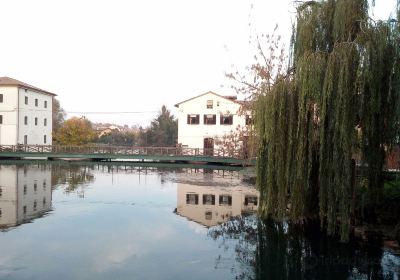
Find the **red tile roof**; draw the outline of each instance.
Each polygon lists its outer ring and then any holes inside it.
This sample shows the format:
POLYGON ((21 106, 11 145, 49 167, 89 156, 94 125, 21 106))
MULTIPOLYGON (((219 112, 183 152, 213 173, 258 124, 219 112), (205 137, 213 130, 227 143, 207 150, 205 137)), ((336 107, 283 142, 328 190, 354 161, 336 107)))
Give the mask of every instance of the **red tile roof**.
POLYGON ((56 96, 56 94, 50 92, 36 87, 26 83, 20 81, 9 77, 0 77, 0 86, 16 86, 25 88, 40 92, 46 94, 54 96, 56 96))

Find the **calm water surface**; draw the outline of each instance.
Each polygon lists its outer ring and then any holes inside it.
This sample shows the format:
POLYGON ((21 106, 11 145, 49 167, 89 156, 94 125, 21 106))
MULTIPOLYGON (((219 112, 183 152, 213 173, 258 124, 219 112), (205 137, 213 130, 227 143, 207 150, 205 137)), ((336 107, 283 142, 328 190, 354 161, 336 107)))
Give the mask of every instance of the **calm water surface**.
POLYGON ((328 239, 324 239, 290 229, 287 225, 278 225, 260 221, 255 214, 259 203, 259 194, 252 186, 242 182, 240 171, 185 168, 166 168, 88 164, 44 163, 14 163, 0 164, 0 279, 337 279, 400 279, 400 258, 377 247, 367 247, 357 244, 344 245, 328 239))

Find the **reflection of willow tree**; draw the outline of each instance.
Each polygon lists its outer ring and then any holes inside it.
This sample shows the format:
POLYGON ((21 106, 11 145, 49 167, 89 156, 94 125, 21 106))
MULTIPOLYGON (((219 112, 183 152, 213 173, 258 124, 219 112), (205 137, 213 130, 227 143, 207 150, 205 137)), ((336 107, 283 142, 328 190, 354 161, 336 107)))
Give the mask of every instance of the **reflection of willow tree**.
POLYGON ((83 191, 83 187, 94 180, 94 176, 88 166, 70 165, 52 165, 52 186, 59 185, 65 185, 64 192, 68 193, 77 191, 78 187, 82 186, 82 193, 83 191))
MULTIPOLYGON (((254 216, 250 216, 232 219, 225 223, 211 228, 207 234, 215 240, 221 242, 221 247, 228 247, 233 243, 235 247, 236 259, 243 269, 239 269, 236 279, 346 279, 354 277, 359 277, 363 279, 394 279, 393 275, 383 274, 380 262, 382 255, 381 249, 362 248, 352 243, 344 244, 323 235, 316 229, 318 225, 309 227, 306 231, 297 226, 269 221, 264 222, 254 216)), ((219 257, 216 261, 218 266, 223 258, 219 257)))

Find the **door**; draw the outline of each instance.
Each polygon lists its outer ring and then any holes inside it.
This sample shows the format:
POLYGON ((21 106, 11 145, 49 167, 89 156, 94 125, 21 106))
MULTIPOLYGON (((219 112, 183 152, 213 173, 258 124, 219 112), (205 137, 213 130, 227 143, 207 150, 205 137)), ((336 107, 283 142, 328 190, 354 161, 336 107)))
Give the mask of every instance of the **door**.
POLYGON ((213 156, 214 152, 214 139, 212 138, 204 138, 204 155, 213 156))

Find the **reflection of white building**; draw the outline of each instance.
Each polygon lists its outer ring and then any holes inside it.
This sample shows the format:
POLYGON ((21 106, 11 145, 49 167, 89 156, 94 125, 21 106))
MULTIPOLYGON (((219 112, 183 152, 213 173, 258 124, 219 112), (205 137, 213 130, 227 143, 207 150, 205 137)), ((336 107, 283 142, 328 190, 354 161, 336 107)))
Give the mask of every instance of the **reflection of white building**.
POLYGON ((178 214, 203 225, 210 226, 216 225, 226 221, 231 217, 236 217, 246 213, 252 213, 257 211, 259 203, 259 192, 255 189, 247 187, 216 187, 202 186, 179 183, 177 185, 177 214, 178 214))
POLYGON ((0 228, 6 228, 11 226, 15 226, 41 216, 50 209, 52 196, 51 187, 51 170, 43 166, 34 166, 30 165, 29 167, 7 166, 0 166, 0 228))

